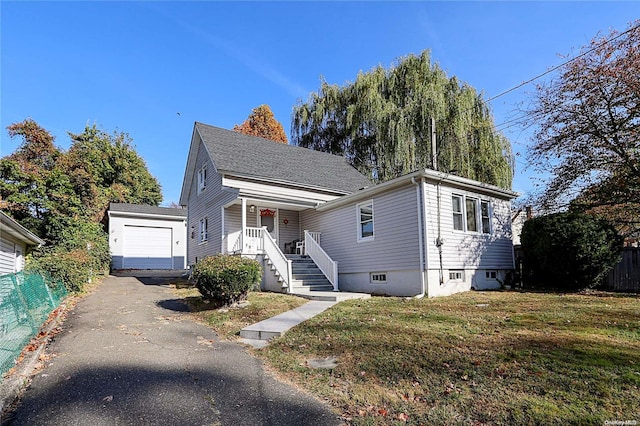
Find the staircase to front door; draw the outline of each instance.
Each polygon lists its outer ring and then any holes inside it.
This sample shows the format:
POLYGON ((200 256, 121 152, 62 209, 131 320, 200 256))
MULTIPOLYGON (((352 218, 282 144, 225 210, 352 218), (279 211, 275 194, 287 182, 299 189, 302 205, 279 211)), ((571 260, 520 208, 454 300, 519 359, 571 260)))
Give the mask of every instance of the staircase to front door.
POLYGON ((291 293, 318 291, 332 291, 334 290, 333 286, 309 256, 301 255, 288 255, 285 256, 292 261, 292 273, 293 277, 291 285, 291 293))

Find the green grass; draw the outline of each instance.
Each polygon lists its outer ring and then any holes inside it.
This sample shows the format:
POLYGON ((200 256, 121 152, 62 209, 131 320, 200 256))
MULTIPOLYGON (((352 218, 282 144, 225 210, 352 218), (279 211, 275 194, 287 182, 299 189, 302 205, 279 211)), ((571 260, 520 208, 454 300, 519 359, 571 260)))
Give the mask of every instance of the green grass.
POLYGON ((282 294, 259 292, 248 292, 248 305, 239 307, 226 307, 204 302, 197 289, 177 285, 174 291, 176 295, 184 299, 188 304, 196 320, 207 324, 213 328, 219 336, 229 339, 237 338, 241 329, 249 325, 256 323, 300 306, 308 301, 298 297, 282 294))
POLYGON ((609 295, 568 295, 508 292, 469 292, 444 298, 424 299, 373 298, 369 300, 343 302, 291 330, 266 348, 255 352, 267 361, 282 375, 331 403, 349 423, 359 425, 396 424, 603 424, 607 420, 640 420, 640 298, 609 295), (308 359, 338 356, 338 367, 332 370, 318 370, 307 367, 308 359))

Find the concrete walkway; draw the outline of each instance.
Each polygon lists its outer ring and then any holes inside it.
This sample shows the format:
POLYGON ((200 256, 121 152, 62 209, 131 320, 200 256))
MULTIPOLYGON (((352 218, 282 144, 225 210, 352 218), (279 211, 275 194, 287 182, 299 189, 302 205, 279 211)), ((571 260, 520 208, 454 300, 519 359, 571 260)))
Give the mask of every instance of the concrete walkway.
POLYGON ((12 416, 3 419, 2 424, 59 425, 339 425, 339 419, 327 406, 312 397, 276 380, 265 371, 260 361, 248 354, 244 345, 220 341, 208 327, 190 321, 185 314, 187 307, 172 295, 169 286, 157 285, 162 280, 127 277, 109 277, 94 293, 78 303, 46 352, 51 355, 44 369, 37 373, 12 416))
POLYGON ((256 348, 262 348, 268 344, 268 340, 280 336, 293 327, 315 316, 341 301, 355 299, 365 299, 370 298, 369 294, 338 292, 309 292, 291 293, 294 295, 312 300, 299 307, 268 319, 249 326, 241 330, 240 334, 242 342, 251 345, 256 348))

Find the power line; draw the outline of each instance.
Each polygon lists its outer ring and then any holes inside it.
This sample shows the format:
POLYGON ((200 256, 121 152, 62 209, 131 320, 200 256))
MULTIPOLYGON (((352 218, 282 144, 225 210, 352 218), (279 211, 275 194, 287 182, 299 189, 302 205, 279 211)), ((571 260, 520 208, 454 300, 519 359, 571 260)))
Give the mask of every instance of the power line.
POLYGON ((636 29, 640 27, 640 23, 639 23, 623 32, 610 39, 606 40, 590 49, 550 69, 532 78, 498 94, 482 102, 486 104, 513 91, 518 89, 570 63, 617 39, 636 29))

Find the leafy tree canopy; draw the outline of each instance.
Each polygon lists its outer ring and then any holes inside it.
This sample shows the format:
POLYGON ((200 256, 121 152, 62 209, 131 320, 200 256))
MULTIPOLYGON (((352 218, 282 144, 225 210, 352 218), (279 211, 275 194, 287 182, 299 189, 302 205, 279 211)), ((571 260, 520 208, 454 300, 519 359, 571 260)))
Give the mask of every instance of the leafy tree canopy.
POLYGON ((248 118, 242 124, 234 126, 233 130, 237 132, 252 136, 257 136, 285 144, 289 143, 281 123, 275 119, 274 115, 271 109, 268 105, 264 104, 253 109, 248 118))
POLYGON ((22 224, 44 238, 54 243, 62 240, 65 230, 77 221, 100 222, 110 201, 157 205, 162 199, 160 185, 147 169, 144 162, 135 151, 127 134, 118 132, 108 134, 88 125, 81 134, 69 134, 73 141, 70 150, 65 153, 54 146, 54 137, 31 118, 8 127, 10 137, 21 137, 21 143, 14 153, 0 159, 0 194, 6 211, 22 224))
POLYGON ((596 36, 589 45, 583 47, 576 58, 566 63, 555 78, 537 86, 536 93, 528 113, 530 123, 536 127, 529 160, 539 171, 552 173, 539 200, 541 206, 549 210, 560 209, 571 203, 571 207, 592 212, 617 221, 625 235, 640 232, 640 21, 634 21, 625 32, 612 31, 606 36, 596 36))
POLYGON ((73 143, 68 152, 60 163, 61 167, 69 176, 75 192, 80 198, 86 210, 94 220, 100 220, 108 207, 109 202, 124 202, 140 204, 158 205, 162 200, 161 188, 156 178, 150 174, 144 161, 137 153, 128 134, 120 132, 109 134, 99 129, 94 125, 85 127, 84 131, 79 134, 69 133, 73 143))
POLYGON ((431 167, 431 118, 434 117, 437 139, 437 165, 440 170, 453 171, 460 175, 505 188, 511 188, 514 164, 510 143, 506 138, 494 131, 492 115, 479 94, 471 87, 453 77, 449 78, 443 70, 431 62, 429 52, 424 50, 419 56, 411 55, 399 59, 389 70, 379 66, 366 73, 360 72, 354 81, 343 86, 331 85, 322 80, 320 90, 311 94, 307 102, 299 102, 294 108, 292 120, 292 142, 297 145, 345 156, 350 163, 374 181, 385 181, 418 169, 431 167))

